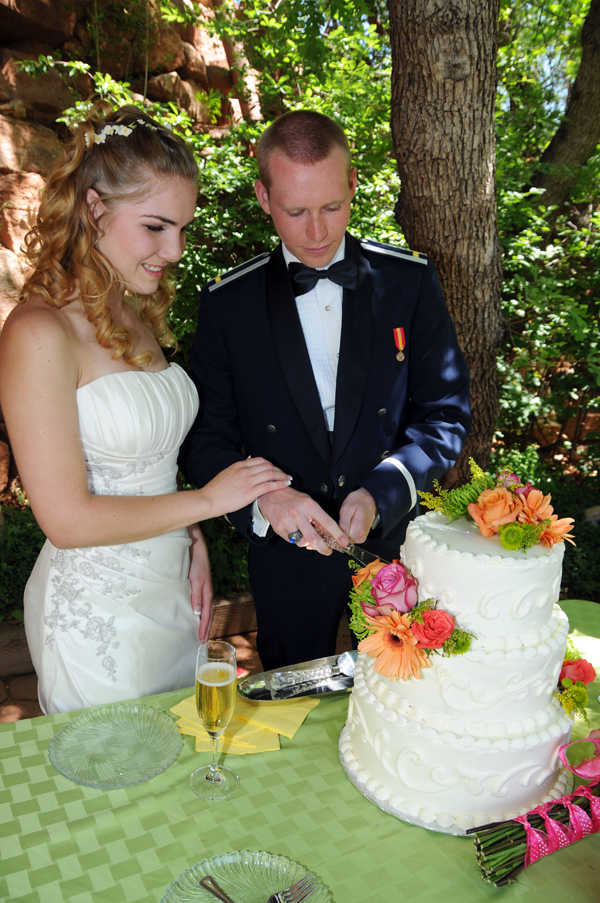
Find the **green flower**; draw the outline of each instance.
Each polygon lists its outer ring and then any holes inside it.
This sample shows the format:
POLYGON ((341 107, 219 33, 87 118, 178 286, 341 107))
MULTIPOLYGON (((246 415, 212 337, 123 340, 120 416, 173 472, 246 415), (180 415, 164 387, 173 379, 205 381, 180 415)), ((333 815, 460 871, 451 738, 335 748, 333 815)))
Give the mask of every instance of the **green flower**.
POLYGON ((522 542, 522 534, 521 525, 515 522, 499 526, 500 544, 508 550, 515 551, 521 548, 522 542))
POLYGON ((442 647, 444 655, 460 655, 465 653, 470 649, 473 634, 458 628, 455 628, 442 647))
POLYGON ((571 688, 570 693, 572 699, 577 707, 584 706, 586 705, 589 699, 587 689, 580 681, 571 688))
POLYGON ((508 550, 513 551, 521 549, 525 552, 529 548, 535 546, 539 540, 539 527, 533 524, 524 524, 517 522, 513 522, 499 526, 499 537, 501 545, 508 550))
POLYGON ((568 679, 563 679, 562 683, 565 689, 556 693, 558 699, 566 714, 573 718, 576 716, 583 718, 587 723, 589 719, 587 714, 586 707, 589 700, 587 689, 582 682, 574 683, 568 679), (567 680, 570 682, 567 687, 567 680))

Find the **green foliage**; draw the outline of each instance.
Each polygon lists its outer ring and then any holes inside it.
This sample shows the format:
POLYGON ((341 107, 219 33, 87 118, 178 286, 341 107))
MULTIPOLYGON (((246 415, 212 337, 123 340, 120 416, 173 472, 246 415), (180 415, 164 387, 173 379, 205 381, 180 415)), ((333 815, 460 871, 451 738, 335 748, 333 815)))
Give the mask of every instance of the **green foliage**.
POLYGON ((38 525, 30 508, 26 507, 22 509, 3 507, 2 512, 4 523, 0 530, 0 620, 13 616, 22 621, 23 595, 25 586, 40 551, 45 541, 45 537, 38 525))
MULTIPOLYGON (((266 9, 257 0, 244 7, 243 15, 231 17, 224 6, 216 22, 217 33, 233 42, 242 42, 250 63, 259 73, 259 92, 265 123, 240 122, 217 142, 209 135, 186 134, 200 161, 200 193, 196 218, 189 232, 189 243, 179 268, 180 282, 177 299, 169 323, 179 343, 182 362, 186 362, 194 330, 200 288, 210 279, 274 246, 277 240, 270 218, 263 213, 255 198, 253 184, 259 175, 253 151, 265 126, 283 109, 309 108, 334 117, 346 131, 360 178, 349 228, 359 236, 398 244, 403 242, 393 211, 399 189, 390 136, 390 60, 386 40, 377 34, 375 26, 355 18, 351 23, 330 25, 325 36, 327 53, 318 64, 302 57, 307 37, 293 27, 294 17, 289 10, 297 4, 278 6, 276 10, 266 9)), ((316 15, 316 4, 306 5, 306 15, 316 15)))
POLYGON ((413 607, 407 614, 410 622, 414 621, 420 624, 424 624, 425 622, 424 613, 428 611, 435 610, 437 603, 432 597, 428 599, 424 600, 413 607))
POLYGON ((583 657, 580 652, 575 645, 571 637, 567 637, 567 646, 564 657, 564 661, 575 661, 583 657))
POLYGON ((550 222, 540 191, 530 188, 530 180, 543 151, 558 125, 579 64, 581 28, 589 7, 589 0, 538 3, 502 2, 500 32, 510 37, 500 48, 498 60, 499 82, 497 110, 497 164, 499 225, 504 258, 503 307, 508 326, 507 342, 498 361, 501 388, 500 437, 506 445, 524 448, 537 441, 541 453, 554 469, 576 468, 584 474, 596 471, 600 462, 598 431, 591 432, 585 418, 600 409, 600 214, 598 210, 600 151, 595 154, 580 171, 570 213, 550 222))
POLYGON ((484 473, 471 457, 469 463, 471 471, 471 481, 463 486, 448 490, 443 490, 438 481, 434 481, 434 493, 418 491, 422 504, 429 508, 440 512, 452 521, 462 516, 468 516, 468 505, 477 502, 479 496, 484 490, 492 488, 496 485, 496 480, 488 474, 484 473))

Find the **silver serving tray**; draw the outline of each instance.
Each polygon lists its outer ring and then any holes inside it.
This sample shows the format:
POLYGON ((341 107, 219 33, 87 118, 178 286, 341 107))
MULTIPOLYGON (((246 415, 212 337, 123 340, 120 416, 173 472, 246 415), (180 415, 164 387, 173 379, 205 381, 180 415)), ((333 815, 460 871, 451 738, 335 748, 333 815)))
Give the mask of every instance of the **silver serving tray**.
POLYGON ((275 701, 297 697, 339 692, 353 687, 354 679, 354 669, 358 652, 354 650, 335 655, 252 675, 239 682, 237 688, 239 695, 246 699, 265 701, 275 701))

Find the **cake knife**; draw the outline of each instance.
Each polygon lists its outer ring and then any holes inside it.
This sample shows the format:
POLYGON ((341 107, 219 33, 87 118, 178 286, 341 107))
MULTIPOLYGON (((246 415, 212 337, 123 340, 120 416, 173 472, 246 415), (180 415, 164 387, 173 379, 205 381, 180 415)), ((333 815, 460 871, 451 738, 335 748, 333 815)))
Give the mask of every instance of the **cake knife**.
POLYGON ((367 565, 378 560, 385 564, 391 564, 388 560, 372 553, 353 543, 346 547, 342 546, 330 535, 323 530, 318 524, 313 522, 312 525, 319 536, 327 545, 335 551, 341 552, 353 558, 363 566, 367 565))

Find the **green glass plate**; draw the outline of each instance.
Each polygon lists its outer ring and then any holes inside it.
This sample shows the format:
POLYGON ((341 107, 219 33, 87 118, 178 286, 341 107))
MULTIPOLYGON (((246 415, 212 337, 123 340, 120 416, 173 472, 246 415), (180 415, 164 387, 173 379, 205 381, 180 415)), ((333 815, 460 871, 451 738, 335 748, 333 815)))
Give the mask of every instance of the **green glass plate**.
POLYGON ((57 733, 51 742, 48 752, 51 765, 65 777, 77 783, 100 789, 111 789, 130 786, 150 779, 163 771, 174 761, 181 747, 181 735, 171 718, 163 712, 148 706, 124 703, 95 707, 74 718, 57 733))
MULTIPOLYGON (((310 873, 302 866, 284 857, 263 852, 234 851, 220 854, 197 863, 182 873, 168 888, 161 903, 215 903, 215 897, 199 885, 199 880, 210 874, 236 903, 265 903, 271 894, 285 889, 310 873)), ((331 895, 313 874, 316 886, 305 903, 334 903, 331 895)))

